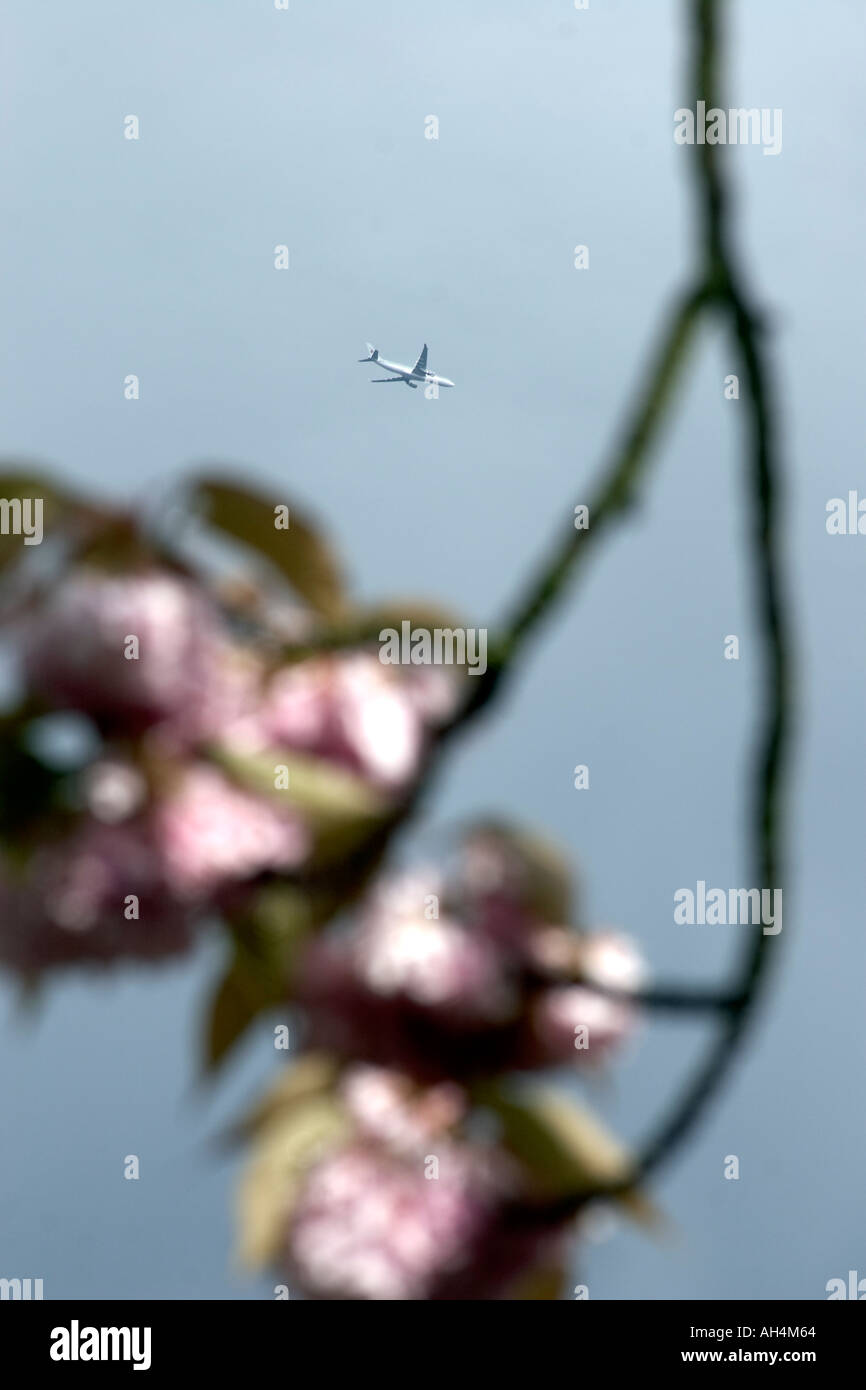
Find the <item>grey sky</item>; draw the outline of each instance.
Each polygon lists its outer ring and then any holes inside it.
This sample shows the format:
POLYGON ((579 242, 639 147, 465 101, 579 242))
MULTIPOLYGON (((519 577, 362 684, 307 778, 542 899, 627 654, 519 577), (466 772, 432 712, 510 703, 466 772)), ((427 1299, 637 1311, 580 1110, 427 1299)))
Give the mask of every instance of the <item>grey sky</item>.
MULTIPOLYGON (((3 8, 7 58, 3 107, 3 452, 47 459, 83 487, 145 498, 200 459, 222 460, 322 514, 362 595, 431 595, 491 625, 587 490, 640 376, 667 298, 688 273, 691 228, 685 150, 673 143, 673 111, 688 100, 682 72, 683 6, 660 0, 596 0, 581 14, 566 0, 437 0, 436 5, 293 0, 287 14, 263 0, 38 5, 12 0, 3 8), (458 382, 438 400, 371 390, 363 342, 410 362, 426 339, 432 367, 458 382), (125 374, 140 375, 141 400, 123 400, 125 374), (273 270, 277 243, 290 246, 291 270, 273 270), (576 243, 590 246, 590 270, 572 268, 576 243), (140 117, 140 141, 122 138, 126 114, 140 117), (439 141, 423 138, 428 114, 440 118, 439 141)), ((783 109, 784 149, 775 159, 750 146, 725 151, 741 194, 738 224, 754 280, 773 313, 790 483, 786 557, 799 634, 802 697, 791 809, 793 852, 778 982, 725 1097, 656 1185, 675 1234, 658 1244, 623 1228, 582 1258, 592 1298, 823 1298, 826 1280, 866 1266, 863 1207, 864 763, 864 539, 825 534, 826 500, 864 491, 863 293, 862 6, 843 0, 735 3, 729 104, 783 109), (721 1179, 725 1154, 741 1158, 740 1182, 721 1179)), ((722 397, 731 351, 704 333, 639 513, 598 549, 580 591, 560 608, 497 713, 459 746, 413 839, 490 807, 538 823, 570 845, 583 870, 589 918, 633 931, 661 976, 712 980, 738 947, 738 928, 674 927, 673 892, 683 885, 749 883, 743 814, 759 668, 743 548, 741 406, 722 397), (590 764, 591 791, 573 791, 572 767, 590 764), (725 634, 741 635, 741 661, 722 660, 725 634)), ((219 962, 213 945, 181 968, 58 985, 37 1020, 22 1027, 2 991, 0 1206, 4 1275, 44 1277, 46 1297, 267 1297, 271 1281, 240 1282, 227 1267, 233 1164, 209 1148, 210 1136, 260 1087, 273 1064, 266 1027, 251 1040, 212 1100, 190 1102, 197 1014, 219 962), (122 1181, 124 1154, 141 1155, 141 1181, 122 1181)), ((655 1023, 594 1101, 628 1138, 642 1135, 706 1044, 703 1026, 655 1023)))

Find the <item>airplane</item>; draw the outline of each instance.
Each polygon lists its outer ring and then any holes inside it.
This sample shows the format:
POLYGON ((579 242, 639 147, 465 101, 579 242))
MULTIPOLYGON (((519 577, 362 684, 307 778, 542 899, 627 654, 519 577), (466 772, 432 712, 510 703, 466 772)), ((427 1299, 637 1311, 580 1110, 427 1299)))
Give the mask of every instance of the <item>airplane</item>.
POLYGON ((425 342, 417 361, 413 367, 388 361, 380 357, 377 349, 371 343, 366 344, 369 356, 363 359, 358 359, 359 362, 374 362, 383 369, 397 374, 389 377, 371 379, 371 383, 402 382, 414 390, 421 384, 433 384, 444 387, 453 387, 455 383, 449 379, 436 375, 427 369, 427 360, 428 348, 425 342))

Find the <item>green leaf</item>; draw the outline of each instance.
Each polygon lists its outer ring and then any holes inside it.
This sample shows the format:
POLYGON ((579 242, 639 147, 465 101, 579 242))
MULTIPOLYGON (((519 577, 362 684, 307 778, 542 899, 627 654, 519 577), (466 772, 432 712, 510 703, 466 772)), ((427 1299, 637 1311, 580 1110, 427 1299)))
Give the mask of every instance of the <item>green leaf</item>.
POLYGON ((211 1072, 223 1061, 261 1011, 273 1003, 273 988, 266 974, 247 957, 238 952, 219 983, 207 1008, 203 1060, 205 1072, 211 1072))
MULTIPOLYGON (((0 498, 10 503, 19 500, 42 500, 42 534, 46 537, 76 505, 54 485, 41 476, 18 470, 13 466, 9 472, 0 473, 0 498)), ((0 534, 0 571, 17 560, 32 547, 24 545, 25 537, 21 534, 13 534, 0 534)))
MULTIPOLYGON (((476 1091, 476 1099, 494 1111, 501 1123, 503 1143, 525 1167, 535 1190, 540 1196, 554 1198, 560 1196, 593 1192, 601 1187, 617 1185, 627 1180, 634 1169, 630 1153, 606 1128, 599 1119, 570 1098, 551 1088, 533 1086, 531 1091, 518 1092, 498 1082, 480 1085, 476 1091)), ((632 1186, 616 1197, 638 1219, 648 1223, 656 1222, 656 1214, 650 1203, 632 1186)))
MULTIPOLYGON (((427 600, 408 599, 404 600, 390 600, 368 607, 355 607, 339 622, 330 622, 326 631, 313 634, 308 642, 302 639, 283 647, 282 658, 285 663, 292 664, 324 653, 379 646, 381 631, 390 628, 402 633, 401 623, 408 621, 413 632, 426 631, 432 635, 435 629, 459 630, 466 627, 465 620, 427 600)), ((459 674, 462 668, 456 666, 454 671, 459 674)))
POLYGON ((519 865, 521 870, 523 900, 528 909, 543 922, 554 925, 568 924, 571 920, 573 911, 573 874, 567 858, 557 845, 543 837, 503 823, 491 821, 478 823, 470 827, 466 838, 470 840, 475 836, 498 842, 510 861, 519 865))
POLYGON ((402 622, 408 620, 413 628, 431 632, 435 629, 460 629, 466 626, 464 619, 430 601, 422 599, 389 600, 364 610, 359 614, 366 628, 378 636, 378 630, 390 627, 400 632, 402 622))
POLYGON ((340 859, 356 849, 387 820, 393 808, 390 800, 363 778, 326 760, 275 748, 270 754, 241 754, 233 750, 218 747, 211 750, 211 756, 239 784, 259 794, 265 794, 300 813, 313 833, 315 847, 311 862, 317 866, 340 859), (288 788, 276 788, 276 767, 288 769, 288 788))
POLYGON ((336 910, 341 900, 331 891, 312 891, 278 879, 261 886, 243 910, 227 918, 235 948, 234 958, 214 994, 207 1016, 204 1050, 205 1070, 211 1071, 224 1061, 259 1014, 289 1003, 297 961, 304 946, 311 936, 336 910))
POLYGON ((333 1093, 341 1069, 335 1058, 323 1053, 305 1053, 292 1063, 281 1068, 278 1078, 248 1115, 235 1125, 228 1135, 230 1139, 248 1139, 258 1134, 274 1123, 290 1116, 293 1110, 313 1097, 333 1093))
POLYGON ((275 1259, 285 1238, 292 1209, 310 1166, 347 1137, 352 1130, 342 1107, 333 1095, 319 1093, 306 1096, 285 1111, 278 1112, 263 1128, 249 1164, 242 1177, 237 1200, 238 1228, 238 1255, 243 1265, 256 1268, 275 1259))
POLYGON ((573 908, 572 871, 567 859, 553 842, 534 834, 515 832, 512 837, 514 847, 524 863, 527 877, 527 896, 530 906, 544 921, 559 924, 569 923, 573 908))
POLYGON ((250 903, 241 914, 230 918, 230 925, 237 944, 247 958, 249 968, 254 964, 271 977, 277 997, 283 997, 285 986, 292 973, 296 957, 316 924, 316 911, 311 896, 300 888, 288 883, 280 881, 266 884, 256 891, 250 903))
POLYGON ((212 526, 248 546, 270 562, 319 616, 329 621, 338 621, 346 611, 345 589, 338 564, 328 545, 311 522, 293 506, 289 506, 289 524, 287 529, 276 529, 276 508, 286 504, 284 499, 269 499, 249 489, 215 478, 204 478, 194 485, 193 500, 203 504, 206 517, 212 526))
POLYGON ((544 1265, 532 1270, 510 1289, 509 1301, 558 1301, 561 1297, 565 1281, 566 1270, 563 1262, 557 1261, 549 1265, 544 1265))

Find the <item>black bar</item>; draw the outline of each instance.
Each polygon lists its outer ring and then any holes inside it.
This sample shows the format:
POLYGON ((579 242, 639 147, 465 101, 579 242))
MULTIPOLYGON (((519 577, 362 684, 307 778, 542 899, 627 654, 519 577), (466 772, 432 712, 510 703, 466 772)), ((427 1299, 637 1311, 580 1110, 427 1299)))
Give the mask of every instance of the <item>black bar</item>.
POLYGON ((486 1380, 500 1361, 514 1374, 519 1362, 550 1377, 556 1370, 575 1384, 587 1372, 615 1379, 624 1371, 663 1375, 674 1369, 771 1370, 797 1365, 821 1373, 856 1364, 864 1327, 861 1317, 826 1301, 752 1302, 576 1301, 553 1308, 548 1304, 453 1304, 442 1306, 407 1304, 388 1309, 373 1303, 274 1302, 228 1302, 3 1302, 0 1306, 0 1338, 4 1367, 15 1365, 19 1375, 44 1371, 59 1383, 68 1376, 132 1375, 137 1361, 142 1375, 158 1382, 186 1369, 228 1377, 257 1378, 265 1368, 291 1380, 330 1384, 343 1367, 353 1387, 361 1376, 388 1383, 434 1373, 464 1379, 468 1351, 486 1380), (94 1350, 106 1359, 88 1359, 94 1350))

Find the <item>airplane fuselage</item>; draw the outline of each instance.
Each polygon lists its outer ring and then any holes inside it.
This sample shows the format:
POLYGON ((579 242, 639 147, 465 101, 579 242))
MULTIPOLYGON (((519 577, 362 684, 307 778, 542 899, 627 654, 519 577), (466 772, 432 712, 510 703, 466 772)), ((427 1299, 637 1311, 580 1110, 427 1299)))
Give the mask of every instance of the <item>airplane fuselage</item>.
POLYGON ((409 382, 420 384, 434 384, 444 387, 453 387, 455 382, 428 371, 416 372, 409 366, 389 361, 379 356, 374 365, 392 372, 409 382))

